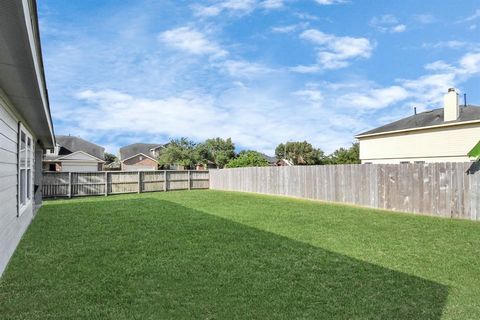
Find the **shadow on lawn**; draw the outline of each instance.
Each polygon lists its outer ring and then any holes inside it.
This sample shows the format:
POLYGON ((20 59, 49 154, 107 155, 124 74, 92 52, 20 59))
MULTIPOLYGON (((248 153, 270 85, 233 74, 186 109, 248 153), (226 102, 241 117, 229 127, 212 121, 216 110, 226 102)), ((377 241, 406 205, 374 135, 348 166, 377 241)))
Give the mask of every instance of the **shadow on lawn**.
MULTIPOLYGON (((229 319, 304 318, 327 319, 337 318, 416 319, 440 319, 449 289, 440 284, 315 247, 170 202, 152 198, 99 201, 55 204, 45 207, 30 229, 5 275, 3 291, 14 281, 17 268, 24 278, 30 271, 56 274, 56 278, 43 295, 53 294, 59 289, 65 302, 65 307, 38 304, 36 312, 65 315, 71 302, 78 307, 77 314, 88 318, 98 308, 110 316, 121 318, 145 318, 161 314, 163 318, 206 318, 229 319), (55 259, 47 261, 41 253, 45 244, 62 247, 55 259), (25 246, 38 249, 40 261, 22 260, 25 246), (57 272, 60 263, 61 275, 57 272), (68 228, 58 227, 67 224, 68 228)), ((37 295, 26 286, 22 301, 8 300, 13 310, 19 311, 18 306, 26 304, 37 295)), ((0 296, 9 292, 0 292, 0 296)))

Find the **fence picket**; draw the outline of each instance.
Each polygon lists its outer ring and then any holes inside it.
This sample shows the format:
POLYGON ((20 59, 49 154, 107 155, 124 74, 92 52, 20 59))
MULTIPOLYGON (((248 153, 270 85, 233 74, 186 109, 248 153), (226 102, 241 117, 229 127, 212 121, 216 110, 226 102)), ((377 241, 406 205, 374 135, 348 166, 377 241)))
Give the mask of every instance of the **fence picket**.
POLYGON ((137 193, 155 191, 202 189, 209 189, 209 171, 162 171, 156 171, 134 172, 104 172, 43 172, 43 179, 42 192, 44 198, 61 197, 87 196, 94 195, 102 195, 106 196, 112 194, 137 193))
POLYGON ((210 170, 210 179, 209 183, 211 189, 249 192, 276 195, 283 195, 328 201, 356 204, 376 208, 383 208, 406 212, 410 212, 440 216, 461 218, 475 220, 480 220, 480 163, 430 163, 428 164, 383 164, 308 166, 245 168, 210 170))

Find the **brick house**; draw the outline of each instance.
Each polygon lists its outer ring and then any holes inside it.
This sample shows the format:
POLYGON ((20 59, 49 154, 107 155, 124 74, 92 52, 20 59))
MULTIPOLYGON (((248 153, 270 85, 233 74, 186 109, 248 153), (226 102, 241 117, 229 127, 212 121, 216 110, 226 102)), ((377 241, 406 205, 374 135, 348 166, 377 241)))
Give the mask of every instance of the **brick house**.
POLYGON ((159 166, 157 160, 160 151, 164 146, 160 144, 136 143, 120 148, 119 157, 120 162, 122 171, 147 171, 158 170, 159 166))

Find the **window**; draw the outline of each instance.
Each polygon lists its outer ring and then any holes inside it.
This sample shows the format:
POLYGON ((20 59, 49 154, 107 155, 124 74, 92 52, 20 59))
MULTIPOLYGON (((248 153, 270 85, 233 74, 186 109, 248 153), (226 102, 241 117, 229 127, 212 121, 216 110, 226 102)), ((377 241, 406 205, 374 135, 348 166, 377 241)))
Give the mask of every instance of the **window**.
POLYGON ((19 137, 19 141, 18 164, 19 169, 18 176, 18 206, 19 210, 18 214, 21 215, 27 206, 31 201, 33 197, 33 174, 34 152, 33 140, 32 137, 24 127, 20 124, 19 137))

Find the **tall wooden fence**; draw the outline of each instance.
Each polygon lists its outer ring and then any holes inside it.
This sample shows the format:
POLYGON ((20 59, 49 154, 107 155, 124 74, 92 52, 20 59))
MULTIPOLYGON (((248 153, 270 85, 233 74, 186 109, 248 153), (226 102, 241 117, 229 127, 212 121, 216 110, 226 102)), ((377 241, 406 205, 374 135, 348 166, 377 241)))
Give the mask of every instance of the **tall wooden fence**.
POLYGON ((371 164, 356 165, 271 167, 210 170, 210 189, 250 192, 265 194, 280 195, 360 205, 375 208, 379 208, 449 217, 462 218, 480 221, 480 165, 476 163, 434 163, 424 164, 375 165, 371 164))
POLYGON ((165 171, 114 172, 116 171, 104 172, 44 172, 42 188, 43 197, 68 197, 94 195, 105 195, 129 193, 136 193, 158 191, 163 191, 189 189, 209 189, 209 171, 172 171, 168 170, 165 171))

